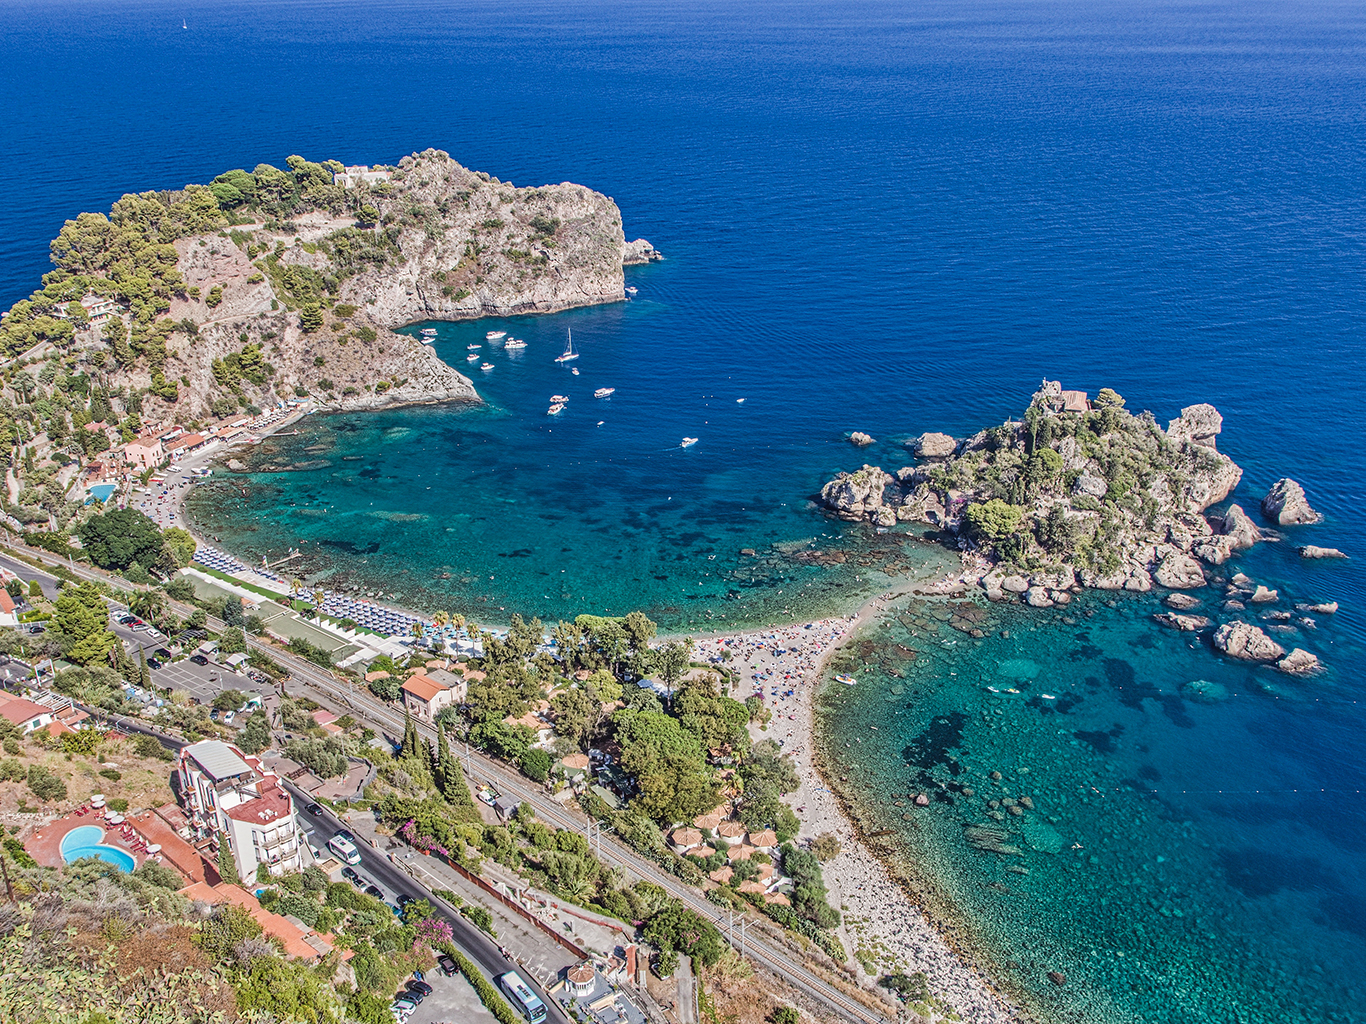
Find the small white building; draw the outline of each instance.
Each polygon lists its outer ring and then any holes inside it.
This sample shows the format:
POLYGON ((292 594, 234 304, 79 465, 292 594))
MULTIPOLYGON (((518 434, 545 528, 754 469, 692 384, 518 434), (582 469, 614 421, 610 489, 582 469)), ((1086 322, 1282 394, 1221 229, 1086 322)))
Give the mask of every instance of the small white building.
POLYGON ((295 820, 293 802, 277 776, 266 768, 261 761, 222 741, 206 740, 182 748, 179 766, 182 796, 191 824, 202 834, 216 833, 227 838, 242 883, 254 879, 258 866, 264 863, 273 876, 302 869, 303 840, 295 820))
POLYGON ((346 166, 343 172, 334 172, 334 183, 346 188, 362 183, 366 184, 388 180, 392 175, 392 170, 380 168, 372 168, 367 165, 346 166))

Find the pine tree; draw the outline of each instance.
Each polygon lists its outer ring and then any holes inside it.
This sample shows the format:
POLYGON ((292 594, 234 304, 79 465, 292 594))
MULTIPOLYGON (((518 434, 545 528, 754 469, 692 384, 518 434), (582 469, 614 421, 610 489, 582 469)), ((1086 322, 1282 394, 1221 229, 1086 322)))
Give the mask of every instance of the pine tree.
POLYGON ((445 790, 451 755, 443 724, 438 724, 436 754, 432 766, 432 774, 438 788, 443 791, 445 790))
POLYGON ((404 724, 404 734, 400 752, 400 756, 406 759, 416 758, 420 751, 420 742, 418 732, 409 712, 405 705, 404 724))

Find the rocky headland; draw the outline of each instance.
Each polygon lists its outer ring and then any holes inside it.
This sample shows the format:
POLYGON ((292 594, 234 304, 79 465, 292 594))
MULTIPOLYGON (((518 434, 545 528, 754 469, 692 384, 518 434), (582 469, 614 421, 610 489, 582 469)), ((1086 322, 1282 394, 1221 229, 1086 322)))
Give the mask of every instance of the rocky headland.
POLYGON ((405 156, 395 167, 352 168, 290 156, 286 166, 227 171, 206 185, 126 196, 106 215, 86 213, 67 223, 51 248, 57 269, 45 276, 42 289, 9 310, 0 326, 0 345, 32 364, 59 357, 100 378, 111 413, 154 424, 200 425, 285 399, 310 397, 320 409, 373 409, 405 404, 479 400, 472 383, 416 340, 394 330, 417 321, 547 312, 625 299, 622 266, 661 258, 647 240, 625 241, 620 210, 609 197, 574 183, 521 188, 464 167, 440 150, 405 156))
MULTIPOLYGON (((960 582, 978 584, 992 601, 1018 601, 1040 609, 1066 604, 1084 588, 1146 592, 1158 587, 1172 591, 1158 620, 1171 628, 1208 634, 1215 647, 1232 658, 1272 663, 1292 675, 1315 671, 1319 660, 1301 649, 1288 653, 1256 625, 1240 622, 1219 624, 1205 615, 1187 614, 1202 602, 1186 593, 1213 584, 1215 571, 1237 553, 1279 535, 1256 524, 1238 503, 1214 514, 1210 509, 1229 498, 1242 478, 1242 469, 1216 447, 1223 419, 1213 405, 1190 405, 1163 429, 1149 412, 1134 415, 1115 391, 1103 388, 1093 401, 1045 380, 1020 421, 1010 421, 961 440, 942 433, 925 433, 905 444, 918 461, 890 473, 873 464, 837 475, 820 489, 819 502, 830 514, 887 528, 905 522, 930 524, 959 547, 964 567, 960 582)), ((1320 522, 1295 480, 1278 480, 1260 506, 1264 516, 1274 527, 1320 522)), ((1281 595, 1238 575, 1228 584, 1222 609, 1226 614, 1277 604, 1281 595)), ((1304 557, 1341 557, 1336 550, 1305 546, 1304 557)))

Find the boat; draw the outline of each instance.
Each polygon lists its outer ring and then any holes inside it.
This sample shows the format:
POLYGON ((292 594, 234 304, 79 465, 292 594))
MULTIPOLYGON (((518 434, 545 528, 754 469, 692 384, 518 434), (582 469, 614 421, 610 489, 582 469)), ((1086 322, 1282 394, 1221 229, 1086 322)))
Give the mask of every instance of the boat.
POLYGON ((566 348, 562 354, 554 359, 558 363, 566 363, 578 358, 579 354, 574 350, 572 340, 572 328, 568 334, 568 339, 566 348))
POLYGON ((689 447, 697 443, 699 439, 690 437, 684 437, 681 442, 680 447, 685 448, 689 447))
POLYGON ((742 404, 747 400, 744 398, 740 398, 736 400, 738 404, 742 404))
POLYGON ((550 399, 552 403, 566 404, 569 400, 569 397, 561 395, 552 395, 550 399))
POLYGON ((475 362, 479 361, 480 357, 478 354, 472 354, 467 357, 467 362, 475 362))
POLYGON ((576 376, 580 375, 580 370, 576 367, 570 369, 572 374, 576 376))
POLYGON ((486 340, 491 342, 506 338, 506 332, 502 331, 490 331, 486 333, 486 340))
POLYGON ((638 289, 633 286, 627 286, 624 290, 627 295, 634 296, 638 293, 638 289))
POLYGON ((846 674, 840 674, 835 676, 836 681, 845 685, 850 686, 856 685, 856 680, 853 676, 846 674))
POLYGON ((552 416, 560 414, 564 408, 564 403, 556 402, 550 405, 546 414, 552 416))
POLYGON ((605 421, 597 421, 597 426, 601 426, 604 425, 605 421))
POLYGON ((506 350, 518 350, 526 347, 526 343, 524 340, 513 338, 509 338, 506 342, 504 346, 506 350))
POLYGON ((594 395, 595 398, 602 399, 609 397, 614 393, 615 389, 613 388, 607 388, 605 387, 595 390, 594 395))
POLYGON ((471 351, 481 349, 482 345, 478 343, 468 344, 466 349, 471 351))
POLYGON ((481 364, 481 370, 486 371, 490 371, 494 369, 494 365, 491 363, 485 362, 481 364))
POLYGON ((437 330, 434 328, 425 328, 420 331, 421 338, 425 340, 431 339, 435 339, 437 335, 437 330))

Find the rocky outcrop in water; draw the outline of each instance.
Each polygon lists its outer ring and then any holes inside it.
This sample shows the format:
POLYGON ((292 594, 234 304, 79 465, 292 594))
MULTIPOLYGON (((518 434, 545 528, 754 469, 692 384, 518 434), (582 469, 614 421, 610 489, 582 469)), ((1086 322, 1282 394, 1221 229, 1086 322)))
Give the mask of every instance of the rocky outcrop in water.
POLYGON ((1309 545, 1299 547, 1298 552, 1301 557, 1307 559, 1347 559, 1347 555, 1337 548, 1321 547, 1309 545))
POLYGON ((1285 657, 1285 649, 1269 637, 1258 627, 1242 622, 1219 625, 1212 638, 1215 647, 1228 656, 1242 660, 1262 662, 1272 662, 1285 657))
POLYGON ((853 431, 849 436, 849 441, 857 447, 865 447, 873 445, 876 439, 865 433, 860 431, 853 431))
POLYGON ((1262 502, 1262 512, 1271 520, 1281 525, 1298 525, 1321 522, 1322 516, 1310 507, 1302 486, 1292 479, 1284 478, 1274 483, 1262 502))
POLYGON ((1260 538, 1260 532, 1236 505, 1212 524, 1203 513, 1228 496, 1241 478, 1241 469, 1216 447, 1223 420, 1211 405, 1190 405, 1163 430, 1150 414, 1130 414, 1122 398, 1106 388, 1092 406, 1081 393, 1063 391, 1059 383, 1045 381, 1020 422, 1011 421, 959 441, 945 434, 924 433, 908 444, 921 461, 892 475, 873 465, 838 475, 821 489, 819 501, 828 511, 843 518, 886 526, 899 522, 925 522, 955 533, 967 568, 995 600, 1014 598, 1042 608, 1059 604, 1058 595, 1083 587, 1144 592, 1156 585, 1173 589, 1200 588, 1207 582, 1201 562, 1218 565, 1260 538), (995 573, 995 567, 1031 566, 1029 571, 995 573))

